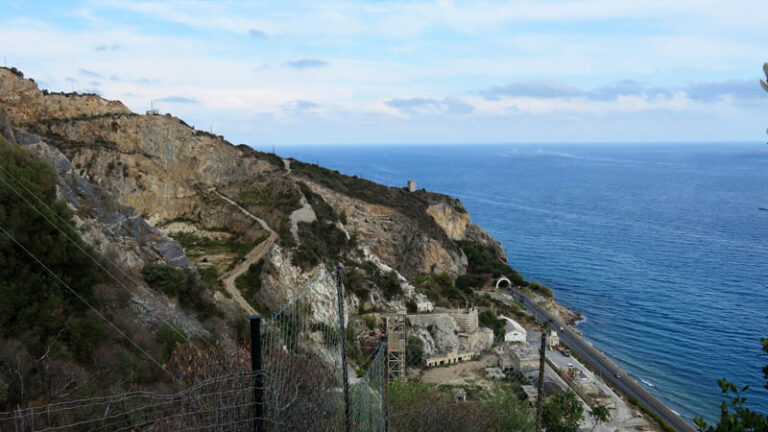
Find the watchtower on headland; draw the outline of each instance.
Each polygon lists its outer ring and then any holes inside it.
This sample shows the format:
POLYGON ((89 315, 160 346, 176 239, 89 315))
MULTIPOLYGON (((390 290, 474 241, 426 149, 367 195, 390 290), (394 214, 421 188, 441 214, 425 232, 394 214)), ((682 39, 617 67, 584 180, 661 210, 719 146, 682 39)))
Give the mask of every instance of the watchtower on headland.
POLYGON ((409 192, 415 192, 416 190, 416 182, 413 180, 409 179, 407 182, 407 185, 409 192))

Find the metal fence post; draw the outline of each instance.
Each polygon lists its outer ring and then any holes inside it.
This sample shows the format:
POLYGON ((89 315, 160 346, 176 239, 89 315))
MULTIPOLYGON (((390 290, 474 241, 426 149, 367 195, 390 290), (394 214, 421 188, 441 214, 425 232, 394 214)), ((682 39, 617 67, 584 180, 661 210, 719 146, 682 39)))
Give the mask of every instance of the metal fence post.
POLYGON ((337 293, 339 313, 339 326, 341 334, 341 351, 343 388, 345 421, 345 428, 346 432, 350 432, 351 428, 351 408, 349 402, 349 390, 348 375, 346 353, 346 336, 344 307, 343 276, 344 269, 343 265, 339 264, 335 268, 337 287, 337 293))
POLYGON ((383 432, 389 432, 388 411, 388 385, 389 381, 388 360, 388 350, 387 337, 382 334, 381 339, 380 349, 383 350, 383 372, 382 402, 383 428, 383 432))
POLYGON ((251 356, 251 372, 255 375, 253 376, 254 384, 254 390, 253 392, 255 417, 253 423, 253 432, 266 432, 265 424, 263 399, 264 393, 264 376, 261 341, 261 325, 262 317, 258 314, 250 315, 251 356))

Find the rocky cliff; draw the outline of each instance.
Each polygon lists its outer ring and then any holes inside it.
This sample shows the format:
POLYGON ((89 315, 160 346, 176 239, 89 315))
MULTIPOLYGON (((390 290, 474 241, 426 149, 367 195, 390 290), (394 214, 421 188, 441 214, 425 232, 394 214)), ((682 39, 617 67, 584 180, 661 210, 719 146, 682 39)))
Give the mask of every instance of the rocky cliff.
POLYGON ((60 179, 60 193, 76 211, 83 237, 100 251, 116 258, 120 265, 135 272, 152 263, 163 263, 212 275, 215 301, 227 315, 240 315, 250 305, 258 310, 272 310, 299 292, 325 300, 336 290, 329 269, 337 261, 359 270, 358 290, 346 301, 353 312, 364 303, 378 307, 403 309, 420 274, 444 273, 455 279, 464 273, 468 262, 459 242, 469 241, 485 245, 506 260, 500 245, 472 222, 458 199, 434 193, 387 187, 299 161, 285 161, 274 155, 258 152, 244 145, 235 146, 219 136, 200 131, 169 115, 137 115, 117 101, 108 101, 96 95, 55 94, 40 90, 34 81, 4 67, 0 71, 0 105, 8 115, 2 130, 19 144, 28 146, 55 167, 60 179), (381 287, 388 280, 396 281, 389 291, 381 287))

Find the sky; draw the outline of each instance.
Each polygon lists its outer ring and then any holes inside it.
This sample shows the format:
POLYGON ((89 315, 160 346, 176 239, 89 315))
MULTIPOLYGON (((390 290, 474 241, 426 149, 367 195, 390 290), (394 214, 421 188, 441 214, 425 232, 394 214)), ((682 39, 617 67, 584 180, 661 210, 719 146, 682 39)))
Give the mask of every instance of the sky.
POLYGON ((768 2, 761 0, 676 0, 398 1, 306 0, 274 1, 129 1, 125 0, 37 1, 0 0, 0 53, 7 65, 16 67, 51 91, 97 92, 105 98, 122 100, 133 111, 142 113, 153 105, 163 113, 170 112, 197 127, 258 148, 296 144, 584 143, 763 142, 768 121, 768 95, 759 88, 763 62, 768 61, 768 2))

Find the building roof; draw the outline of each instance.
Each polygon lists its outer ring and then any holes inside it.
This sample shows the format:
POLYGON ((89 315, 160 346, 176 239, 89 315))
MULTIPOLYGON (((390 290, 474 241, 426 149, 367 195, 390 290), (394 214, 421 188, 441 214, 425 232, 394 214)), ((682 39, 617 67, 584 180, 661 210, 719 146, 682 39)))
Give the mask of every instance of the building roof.
POLYGON ((514 320, 503 315, 500 315, 499 318, 505 320, 505 332, 508 332, 517 331, 525 334, 527 330, 514 320))

